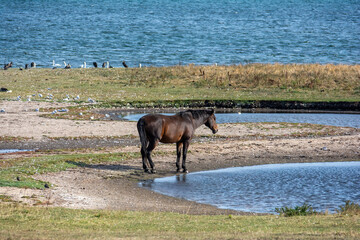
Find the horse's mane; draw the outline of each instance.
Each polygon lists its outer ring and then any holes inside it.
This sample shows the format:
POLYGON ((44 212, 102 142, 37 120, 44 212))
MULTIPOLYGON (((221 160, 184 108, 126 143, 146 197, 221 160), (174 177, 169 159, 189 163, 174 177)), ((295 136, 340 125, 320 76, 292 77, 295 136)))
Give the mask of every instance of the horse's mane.
POLYGON ((183 112, 179 112, 179 115, 183 117, 185 113, 191 113, 191 114, 194 119, 198 119, 203 116, 208 116, 212 114, 213 112, 213 110, 190 110, 192 109, 184 111, 183 112))

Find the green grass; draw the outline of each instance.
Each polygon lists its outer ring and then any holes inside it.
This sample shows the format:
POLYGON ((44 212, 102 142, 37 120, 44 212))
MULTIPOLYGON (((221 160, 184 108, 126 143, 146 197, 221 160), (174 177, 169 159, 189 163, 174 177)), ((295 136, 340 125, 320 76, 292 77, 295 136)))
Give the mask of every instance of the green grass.
POLYGON ((352 216, 331 215, 284 218, 272 215, 266 216, 229 216, 225 215, 215 216, 202 216, 171 213, 132 212, 97 210, 77 210, 60 208, 28 207, 12 204, 0 204, 0 239, 117 239, 121 238, 142 239, 332 239, 337 238, 356 239, 360 238, 360 215, 352 216))
POLYGON ((38 157, 14 159, 4 159, 0 165, 0 187, 9 186, 9 187, 32 188, 44 189, 45 182, 39 181, 32 178, 33 174, 41 174, 49 172, 56 172, 65 170, 71 168, 86 166, 90 164, 96 164, 110 162, 120 162, 127 159, 140 157, 139 153, 106 153, 102 154, 63 154, 42 156, 38 157), (20 178, 20 181, 17 179, 20 178))
POLYGON ((48 94, 52 94, 55 101, 63 101, 69 94, 71 100, 80 94, 80 102, 86 102, 89 97, 99 102, 110 104, 143 103, 153 104, 160 103, 181 104, 181 101, 255 101, 259 100, 316 102, 321 101, 346 101, 355 102, 360 100, 360 65, 345 65, 291 64, 287 65, 275 64, 248 64, 250 65, 226 66, 198 66, 190 65, 186 66, 137 68, 125 69, 121 68, 105 69, 73 69, 69 70, 61 69, 33 69, 25 71, 20 71, 16 69, 10 69, 6 71, 0 71, 0 85, 12 90, 12 93, 0 93, 0 99, 16 99, 19 95, 24 100, 33 95, 32 100, 39 100, 43 101, 48 94), (40 92, 43 96, 41 99, 38 95, 40 92))

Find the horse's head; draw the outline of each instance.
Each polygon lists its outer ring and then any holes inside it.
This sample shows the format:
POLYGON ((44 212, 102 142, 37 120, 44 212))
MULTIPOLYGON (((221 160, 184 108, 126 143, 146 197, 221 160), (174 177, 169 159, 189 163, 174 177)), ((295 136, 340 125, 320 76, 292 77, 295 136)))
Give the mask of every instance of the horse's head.
POLYGON ((212 110, 208 110, 209 115, 210 115, 208 119, 206 120, 205 125, 212 130, 212 131, 214 135, 217 131, 218 133, 218 127, 216 121, 216 117, 214 113, 214 109, 210 109, 212 110))

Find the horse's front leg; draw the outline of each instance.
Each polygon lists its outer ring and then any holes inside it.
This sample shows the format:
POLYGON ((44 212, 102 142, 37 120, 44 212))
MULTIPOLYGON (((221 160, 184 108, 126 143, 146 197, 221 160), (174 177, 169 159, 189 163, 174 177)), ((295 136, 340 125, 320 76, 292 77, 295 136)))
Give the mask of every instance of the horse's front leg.
POLYGON ((183 158, 182 165, 183 171, 184 173, 188 173, 188 171, 186 167, 186 161, 187 153, 190 142, 191 141, 185 141, 183 144, 183 158))
POLYGON ((176 164, 177 170, 175 171, 180 172, 180 164, 181 152, 183 143, 181 142, 177 142, 176 144, 177 150, 176 148, 177 154, 176 164))

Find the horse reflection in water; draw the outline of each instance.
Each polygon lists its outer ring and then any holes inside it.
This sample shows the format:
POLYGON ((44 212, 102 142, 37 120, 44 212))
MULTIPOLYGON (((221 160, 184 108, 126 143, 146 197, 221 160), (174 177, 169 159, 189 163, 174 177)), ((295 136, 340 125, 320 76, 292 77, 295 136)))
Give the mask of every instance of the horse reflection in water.
POLYGON ((182 151, 182 166, 183 172, 187 173, 186 162, 186 158, 187 152, 190 142, 194 135, 195 129, 204 124, 213 131, 214 135, 218 130, 215 114, 213 109, 209 110, 189 110, 181 112, 171 116, 169 116, 158 114, 148 114, 139 119, 137 126, 141 143, 141 152, 144 172, 154 173, 156 172, 154 164, 151 157, 152 150, 156 147, 159 142, 166 143, 176 143, 177 155, 176 164, 177 172, 180 172, 180 167, 181 149, 182 151), (150 171, 148 165, 150 165, 151 170, 150 171))

